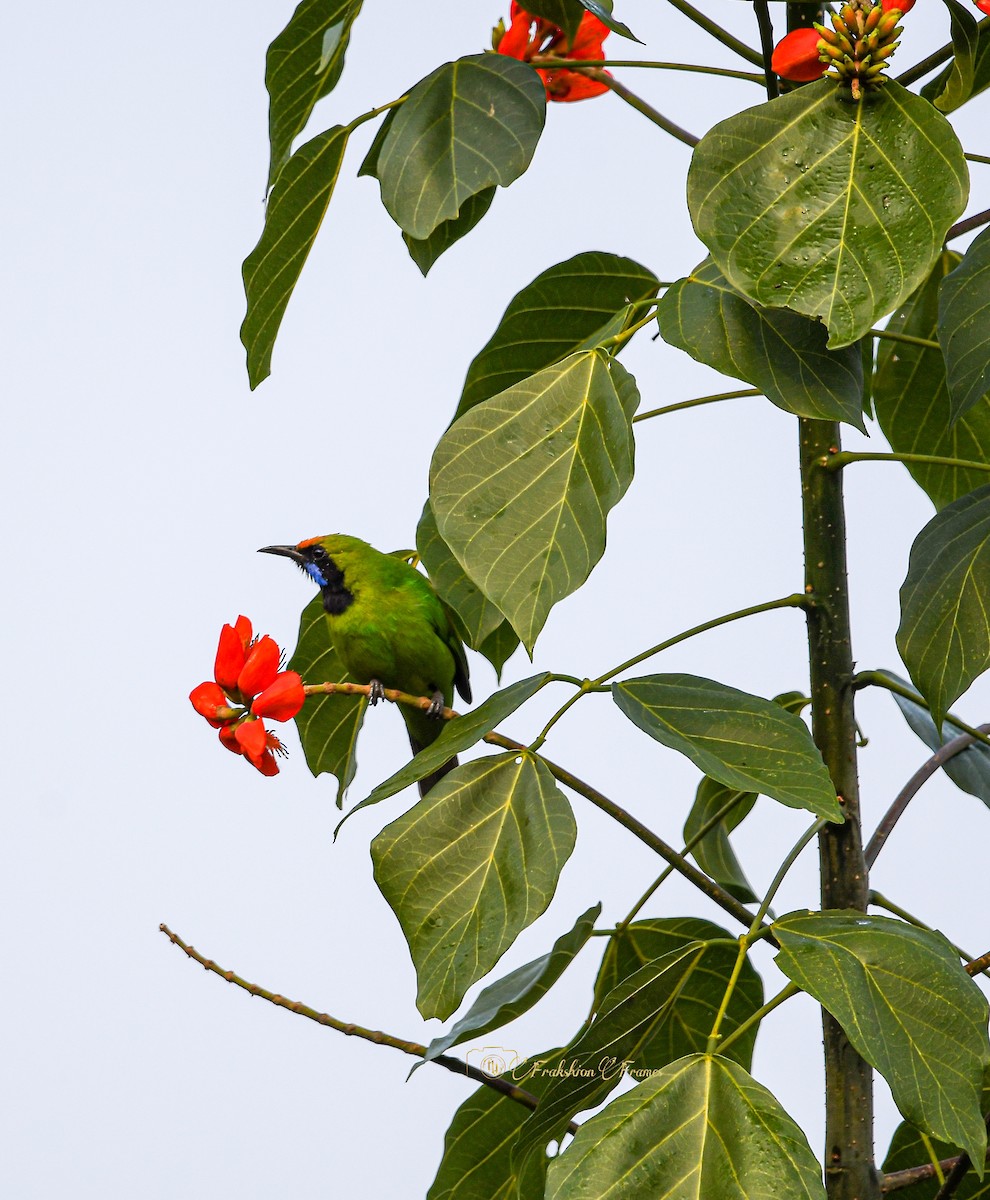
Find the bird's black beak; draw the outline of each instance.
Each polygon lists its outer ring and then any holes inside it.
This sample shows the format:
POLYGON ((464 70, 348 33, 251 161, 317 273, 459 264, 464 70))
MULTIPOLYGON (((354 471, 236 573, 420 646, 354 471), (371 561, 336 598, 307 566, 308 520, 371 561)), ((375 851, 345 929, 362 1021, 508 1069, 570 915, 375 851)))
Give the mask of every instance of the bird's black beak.
POLYGON ((290 559, 300 566, 305 568, 306 558, 295 546, 289 545, 272 545, 260 548, 258 552, 282 556, 290 559))

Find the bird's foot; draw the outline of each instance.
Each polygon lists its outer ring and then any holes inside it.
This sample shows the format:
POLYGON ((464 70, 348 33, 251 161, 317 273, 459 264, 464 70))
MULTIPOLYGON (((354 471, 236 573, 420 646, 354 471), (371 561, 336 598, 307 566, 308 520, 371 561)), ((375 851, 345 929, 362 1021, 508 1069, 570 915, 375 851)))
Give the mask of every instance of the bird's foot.
POLYGON ((433 719, 441 720, 446 706, 445 703, 443 693, 438 690, 433 693, 430 705, 425 711, 427 716, 433 719))
POLYGON ((380 700, 384 700, 385 696, 385 690, 383 684, 378 679, 371 679, 369 687, 369 702, 371 706, 375 706, 380 700))

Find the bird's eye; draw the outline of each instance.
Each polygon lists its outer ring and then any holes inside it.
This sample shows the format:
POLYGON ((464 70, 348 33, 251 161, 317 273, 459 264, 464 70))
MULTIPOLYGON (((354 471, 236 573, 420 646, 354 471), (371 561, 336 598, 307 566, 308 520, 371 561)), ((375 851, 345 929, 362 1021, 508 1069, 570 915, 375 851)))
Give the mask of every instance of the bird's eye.
POLYGON ((319 564, 324 564, 328 559, 327 551, 321 547, 315 547, 312 551, 312 562, 319 564))

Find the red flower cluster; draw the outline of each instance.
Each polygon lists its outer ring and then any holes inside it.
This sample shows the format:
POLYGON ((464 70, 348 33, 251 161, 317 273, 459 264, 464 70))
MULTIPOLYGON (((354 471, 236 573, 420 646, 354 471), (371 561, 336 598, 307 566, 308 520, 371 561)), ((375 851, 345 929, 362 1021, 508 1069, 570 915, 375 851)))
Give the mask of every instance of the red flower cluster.
POLYGON ((282 744, 276 736, 266 730, 262 718, 285 722, 299 713, 305 699, 301 677, 295 671, 279 671, 281 650, 268 635, 254 639, 251 623, 245 616, 239 616, 233 626, 226 624, 222 628, 215 662, 214 681, 204 682, 194 688, 189 697, 194 709, 219 731, 220 742, 229 750, 242 755, 265 776, 279 773, 274 754, 283 752, 282 744))
MULTIPOLYGON (((603 42, 611 30, 602 21, 588 11, 583 15, 573 43, 568 44, 563 30, 548 20, 531 14, 513 0, 510 11, 510 26, 496 39, 496 52, 528 62, 535 57, 550 57, 605 61, 603 42)), ((609 89, 605 84, 569 69, 536 68, 545 85, 548 101, 572 102, 603 94, 609 89)))
MULTIPOLYGON (((820 58, 818 49, 821 36, 814 28, 799 28, 785 35, 774 49, 771 62, 772 71, 782 78, 792 82, 809 82, 819 78, 829 69, 829 62, 820 58)), ((880 0, 881 10, 885 13, 896 10, 903 16, 914 7, 916 0, 880 0)), ((990 8, 990 0, 976 0, 977 6, 985 4, 990 8)))

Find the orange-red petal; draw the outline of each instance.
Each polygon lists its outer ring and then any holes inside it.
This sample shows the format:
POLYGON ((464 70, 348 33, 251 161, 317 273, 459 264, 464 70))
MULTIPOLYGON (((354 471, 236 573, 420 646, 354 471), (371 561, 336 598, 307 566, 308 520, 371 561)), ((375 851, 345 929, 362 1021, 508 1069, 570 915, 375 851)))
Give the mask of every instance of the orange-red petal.
POLYGON ((253 759, 248 759, 254 767, 267 777, 271 777, 277 775, 279 771, 275 756, 270 750, 266 750, 257 760, 253 759))
POLYGON ((233 719, 227 697, 221 687, 213 681, 208 681, 200 684, 190 693, 189 698, 196 712, 206 718, 213 727, 217 728, 233 719), (225 713, 227 717, 219 716, 219 711, 225 713))
POLYGON ((558 102, 571 102, 585 99, 600 95, 609 90, 605 84, 574 71, 563 69, 555 70, 540 70, 539 74, 543 77, 548 100, 558 102))
POLYGON ((252 714, 282 722, 292 719, 301 709, 305 700, 301 676, 295 671, 285 671, 278 674, 273 683, 257 696, 251 707, 252 714))
MULTIPOLYGON (((247 644, 243 641, 242 630, 226 623, 222 628, 216 656, 214 677, 218 685, 229 693, 236 691, 238 677, 245 664, 247 644)), ((247 620, 239 617, 237 624, 247 620)), ((250 632, 250 623, 247 628, 250 632)))
POLYGON ((576 59, 604 59, 603 41, 611 32, 607 25, 591 13, 587 11, 583 16, 573 43, 569 48, 569 57, 576 59))
POLYGON ((987 15, 990 15, 990 0, 975 0, 976 7, 982 12, 987 15))
POLYGON ((227 749, 241 756, 244 752, 237 740, 236 734, 237 726, 226 725, 219 729, 219 739, 222 745, 227 749))
POLYGON ((790 31, 777 45, 772 54, 772 69, 779 77, 795 82, 807 82, 820 78, 827 69, 827 65, 820 60, 818 46, 820 34, 814 28, 801 28, 790 31))
POLYGON ((881 8, 884 13, 894 10, 898 10, 903 14, 907 14, 914 6, 917 0, 881 0, 881 8))
POLYGON ((265 635, 251 645, 245 663, 237 678, 237 689, 244 697, 253 697, 271 685, 277 677, 281 651, 273 639, 265 635))
POLYGON ((530 44, 532 19, 529 14, 521 10, 514 9, 510 25, 500 40, 497 49, 497 53, 523 60, 526 51, 530 44))
POLYGON ((267 735, 262 720, 246 720, 237 725, 235 731, 236 740, 241 749, 241 752, 253 762, 260 759, 267 749, 267 735))

